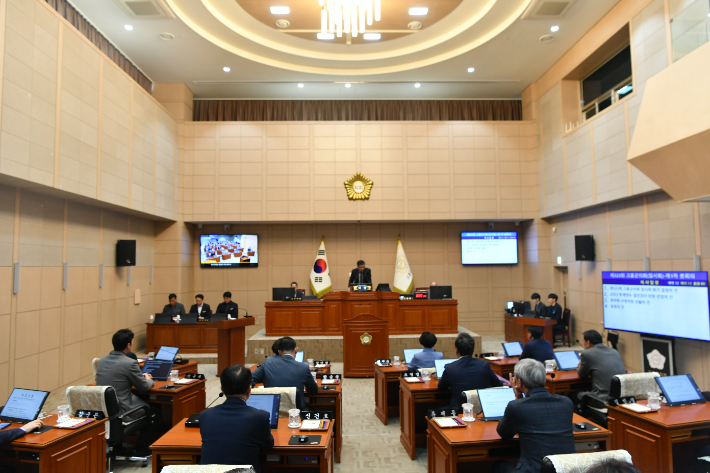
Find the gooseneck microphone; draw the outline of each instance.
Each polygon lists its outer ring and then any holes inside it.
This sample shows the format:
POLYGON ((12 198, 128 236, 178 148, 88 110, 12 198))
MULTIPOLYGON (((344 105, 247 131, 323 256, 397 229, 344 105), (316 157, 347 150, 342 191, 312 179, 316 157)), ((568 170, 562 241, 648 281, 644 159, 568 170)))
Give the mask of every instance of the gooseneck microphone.
POLYGON ((215 402, 220 398, 224 396, 224 393, 222 392, 220 392, 218 397, 210 403, 207 407, 208 408, 215 402))

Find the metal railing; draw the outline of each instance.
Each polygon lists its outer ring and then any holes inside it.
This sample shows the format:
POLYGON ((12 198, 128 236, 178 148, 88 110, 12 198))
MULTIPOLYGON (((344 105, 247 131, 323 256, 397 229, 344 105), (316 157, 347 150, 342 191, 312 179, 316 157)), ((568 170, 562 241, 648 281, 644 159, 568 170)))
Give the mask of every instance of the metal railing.
POLYGON ((673 60, 677 61, 710 40, 710 0, 696 0, 691 3, 685 8, 674 15, 671 19, 671 35, 673 54, 673 60))
POLYGON ((583 105, 582 112, 582 120, 586 121, 605 109, 627 96, 633 91, 633 78, 630 76, 607 92, 603 94, 587 105, 583 105))

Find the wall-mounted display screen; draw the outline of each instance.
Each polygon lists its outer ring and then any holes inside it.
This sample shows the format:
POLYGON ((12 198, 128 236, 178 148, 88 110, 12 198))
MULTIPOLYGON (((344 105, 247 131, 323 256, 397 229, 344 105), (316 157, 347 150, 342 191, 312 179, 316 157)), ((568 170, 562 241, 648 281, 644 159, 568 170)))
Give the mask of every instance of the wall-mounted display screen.
POLYGON ((701 340, 710 341, 710 314, 707 272, 602 272, 602 280, 604 327, 608 329, 701 340))
POLYGON ((461 232, 461 239, 462 264, 468 265, 518 264, 518 257, 517 232, 461 232))
POLYGON ((201 267, 257 267, 259 255, 258 250, 258 235, 202 235, 200 238, 200 259, 201 267))

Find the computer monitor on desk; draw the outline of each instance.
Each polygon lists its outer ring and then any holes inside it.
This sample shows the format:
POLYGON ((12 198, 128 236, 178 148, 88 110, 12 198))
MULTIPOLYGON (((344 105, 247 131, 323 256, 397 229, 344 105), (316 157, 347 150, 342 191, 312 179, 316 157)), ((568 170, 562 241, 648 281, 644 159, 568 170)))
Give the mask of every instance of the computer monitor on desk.
POLYGON ((295 289, 292 287, 273 287, 272 290, 272 301, 283 301, 292 299, 295 295, 295 289))
POLYGON ((433 300, 442 299, 452 299, 452 286, 431 286, 429 289, 429 299, 435 299, 433 300))

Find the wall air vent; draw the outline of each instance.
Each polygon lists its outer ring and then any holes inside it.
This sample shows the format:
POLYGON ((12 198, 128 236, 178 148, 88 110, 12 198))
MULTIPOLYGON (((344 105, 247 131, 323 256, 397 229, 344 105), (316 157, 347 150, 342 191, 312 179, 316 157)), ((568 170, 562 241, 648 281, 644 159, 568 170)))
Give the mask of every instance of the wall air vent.
POLYGON ((176 18, 172 11, 164 0, 114 0, 115 3, 129 16, 133 18, 147 19, 176 18))
POLYGON ((524 19, 554 19, 563 17, 575 2, 575 0, 533 0, 533 1, 520 18, 524 19))

